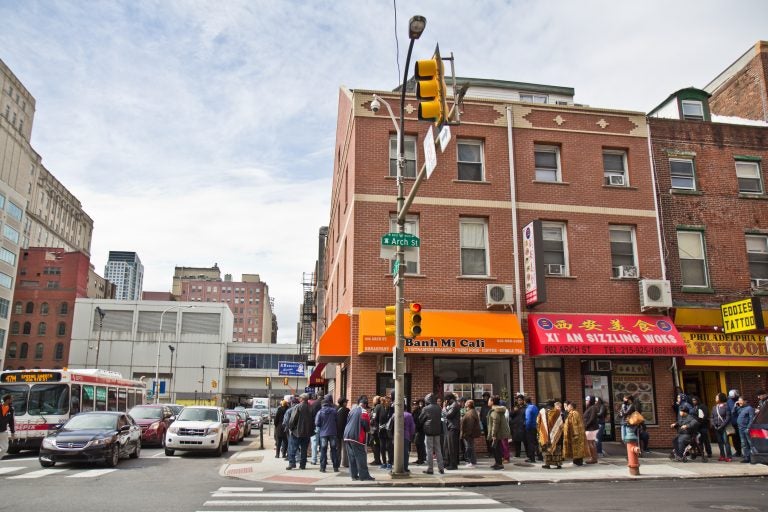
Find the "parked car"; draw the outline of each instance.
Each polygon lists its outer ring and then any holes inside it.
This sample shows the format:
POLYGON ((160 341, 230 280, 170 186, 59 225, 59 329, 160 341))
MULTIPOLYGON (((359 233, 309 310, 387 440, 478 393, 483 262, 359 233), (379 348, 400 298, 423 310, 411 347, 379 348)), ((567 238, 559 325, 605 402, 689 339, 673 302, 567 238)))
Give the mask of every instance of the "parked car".
POLYGON ((245 410, 253 417, 258 416, 262 418, 262 424, 270 424, 270 413, 268 408, 264 407, 257 407, 255 408, 249 408, 245 410))
POLYGON ((178 416, 178 415, 185 406, 180 404, 170 403, 168 404, 163 404, 170 408, 171 408, 172 411, 174 416, 178 416))
POLYGON ((229 419, 229 442, 232 444, 237 444, 244 439, 246 430, 246 422, 238 413, 238 411, 230 410, 225 411, 226 415, 229 419))
POLYGON ((146 405, 139 405, 132 408, 128 413, 142 429, 142 445, 151 445, 164 446, 166 432, 171 423, 171 419, 174 415, 171 408, 164 404, 150 404, 146 405))
POLYGON ((102 461, 109 467, 115 467, 121 457, 139 458, 141 449, 141 429, 128 414, 123 412, 103 411, 89 411, 72 416, 69 420, 43 439, 39 453, 39 461, 42 467, 52 467, 58 462, 89 462, 102 461))
POLYGON ((224 452, 229 450, 229 420, 226 415, 223 408, 210 406, 188 406, 182 410, 168 429, 166 436, 165 452, 166 456, 173 456, 176 450, 191 451, 198 451, 203 450, 212 451, 220 456, 224 452))
POLYGON ((750 461, 754 464, 761 463, 768 464, 768 406, 762 408, 758 413, 750 426, 749 431, 750 440, 752 447, 750 457, 750 461))

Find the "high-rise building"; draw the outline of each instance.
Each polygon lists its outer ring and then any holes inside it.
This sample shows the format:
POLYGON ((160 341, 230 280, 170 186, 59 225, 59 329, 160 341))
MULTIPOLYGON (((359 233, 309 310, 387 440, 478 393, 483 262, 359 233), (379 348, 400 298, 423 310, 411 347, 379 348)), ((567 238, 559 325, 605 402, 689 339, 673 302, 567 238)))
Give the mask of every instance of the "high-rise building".
POLYGON ((142 294, 144 268, 136 252, 122 251, 110 251, 107 264, 105 268, 105 278, 116 285, 116 290, 115 298, 118 300, 141 300, 142 294))

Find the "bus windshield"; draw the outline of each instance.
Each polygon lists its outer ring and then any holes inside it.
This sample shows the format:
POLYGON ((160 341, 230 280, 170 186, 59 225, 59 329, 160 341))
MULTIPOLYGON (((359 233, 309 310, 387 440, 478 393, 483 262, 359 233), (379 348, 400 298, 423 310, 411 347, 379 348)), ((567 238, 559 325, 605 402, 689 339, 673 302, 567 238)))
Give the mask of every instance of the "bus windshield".
POLYGON ((27 413, 27 400, 30 386, 26 384, 0 384, 0 397, 10 394, 13 396, 13 405, 16 417, 27 413))
POLYGON ((58 415, 67 414, 69 411, 69 386, 66 384, 35 384, 32 387, 29 397, 27 413, 31 415, 47 415, 45 414, 58 415))

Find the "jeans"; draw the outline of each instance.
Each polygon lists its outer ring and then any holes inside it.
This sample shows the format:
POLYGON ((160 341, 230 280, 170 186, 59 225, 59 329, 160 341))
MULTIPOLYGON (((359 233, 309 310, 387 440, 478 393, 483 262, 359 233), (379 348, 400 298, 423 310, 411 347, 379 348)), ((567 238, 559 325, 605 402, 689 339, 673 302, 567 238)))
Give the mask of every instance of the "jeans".
POLYGON ((717 441, 721 457, 732 458, 731 447, 726 433, 724 428, 721 430, 715 430, 716 441, 717 441))
POLYGON ((751 457, 751 441, 749 435, 749 429, 743 429, 739 428, 738 431, 740 437, 741 445, 742 456, 744 461, 750 461, 751 457))
POLYGON ((527 428, 525 432, 525 448, 527 460, 531 462, 535 462, 536 458, 537 446, 537 431, 535 427, 533 428, 527 428))
POLYGON ((340 464, 337 449, 337 439, 335 435, 333 436, 322 436, 319 441, 320 461, 320 469, 325 471, 327 464, 327 451, 330 444, 331 459, 334 470, 338 470, 340 464))
POLYGON ((337 436, 337 453, 338 459, 340 463, 340 466, 347 468, 349 467, 348 456, 347 451, 344 444, 343 436, 337 436))
POLYGON ((477 463, 474 445, 474 438, 463 438, 465 459, 468 463, 473 464, 473 465, 477 463))
POLYGON ((441 444, 439 435, 437 436, 425 435, 426 459, 428 467, 428 471, 432 471, 434 466, 433 461, 433 451, 436 456, 439 470, 444 470, 444 465, 441 444))
POLYGON ((318 444, 319 437, 317 433, 316 433, 311 436, 311 454, 310 456, 312 464, 317 464, 318 444))
POLYGON ((310 439, 309 437, 298 437, 291 435, 290 437, 292 442, 289 442, 289 451, 288 456, 289 466, 293 467, 297 467, 297 456, 298 458, 298 466, 303 469, 306 467, 307 459, 307 450, 310 439))
POLYGON ((278 436, 276 436, 276 457, 286 457, 288 448, 288 438, 285 434, 281 434, 278 436))
POLYGON ((598 454, 603 454, 602 446, 603 440, 605 433, 605 422, 598 422, 598 431, 596 439, 596 447, 598 454))
POLYGON ((378 433, 379 441, 380 457, 382 465, 392 464, 392 451, 390 445, 393 444, 393 440, 390 440, 388 431, 380 428, 378 433))
POLYGON ((365 445, 351 441, 345 441, 350 467, 350 472, 352 480, 373 480, 368 470, 367 461, 366 449, 365 445))
POLYGON ((425 433, 421 432, 416 432, 415 438, 415 442, 417 454, 417 463, 424 463, 426 460, 425 433))

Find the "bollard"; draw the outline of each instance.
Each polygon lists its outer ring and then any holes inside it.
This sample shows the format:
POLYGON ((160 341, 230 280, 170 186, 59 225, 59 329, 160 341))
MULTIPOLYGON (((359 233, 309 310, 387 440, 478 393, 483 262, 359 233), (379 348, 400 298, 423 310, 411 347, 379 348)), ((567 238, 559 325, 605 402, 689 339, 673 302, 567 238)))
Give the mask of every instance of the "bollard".
POLYGON ((627 451, 629 474, 633 476, 640 476, 639 467, 639 456, 640 450, 637 442, 633 441, 626 442, 627 451))
POLYGON ((259 427, 260 447, 260 449, 264 449, 264 444, 263 427, 263 423, 261 423, 259 427))

